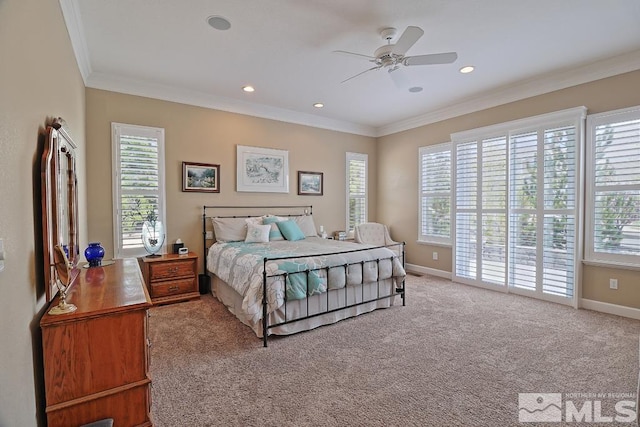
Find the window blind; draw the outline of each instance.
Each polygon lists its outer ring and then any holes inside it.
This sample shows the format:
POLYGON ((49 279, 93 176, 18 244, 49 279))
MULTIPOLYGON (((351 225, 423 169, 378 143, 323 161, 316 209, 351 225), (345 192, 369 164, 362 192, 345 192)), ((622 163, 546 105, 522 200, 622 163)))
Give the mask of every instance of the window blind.
POLYGON ((367 154, 347 153, 347 225, 348 231, 353 231, 356 225, 363 223, 367 221, 367 154))
POLYGON ((166 225, 164 216, 163 143, 163 130, 129 125, 114 124, 114 177, 114 204, 116 208, 116 221, 115 228, 117 246, 116 251, 116 256, 121 257, 138 255, 144 253, 141 237, 142 224, 152 216, 166 225))
POLYGON ((589 163, 593 205, 591 210, 590 233, 591 258, 595 258, 640 265, 640 109, 635 108, 610 115, 596 115, 590 127, 591 141, 591 154, 589 163))
POLYGON ((420 231, 419 240, 444 243, 450 243, 451 222, 451 145, 447 143, 428 147, 423 147, 419 149, 420 173, 420 231))

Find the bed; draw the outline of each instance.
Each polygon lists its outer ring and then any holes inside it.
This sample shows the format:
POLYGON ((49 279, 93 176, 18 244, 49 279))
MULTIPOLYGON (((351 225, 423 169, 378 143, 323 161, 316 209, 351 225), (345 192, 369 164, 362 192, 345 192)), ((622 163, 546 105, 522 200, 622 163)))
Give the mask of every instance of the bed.
POLYGON ((267 347, 269 335, 287 335, 316 328, 378 309, 392 307, 398 296, 405 306, 404 242, 391 247, 367 245, 318 237, 312 213, 312 206, 276 206, 264 207, 204 206, 202 217, 203 248, 206 258, 203 274, 211 278, 211 292, 220 301, 243 323, 250 327, 267 347))

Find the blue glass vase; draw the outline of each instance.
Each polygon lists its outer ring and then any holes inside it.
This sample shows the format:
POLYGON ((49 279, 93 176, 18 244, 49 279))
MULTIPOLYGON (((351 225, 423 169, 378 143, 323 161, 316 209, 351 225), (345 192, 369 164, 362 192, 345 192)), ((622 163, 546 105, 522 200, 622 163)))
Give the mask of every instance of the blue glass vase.
POLYGON ((85 257, 89 263, 89 266, 92 267, 101 266, 103 258, 105 254, 105 250, 104 249, 99 242, 93 242, 84 250, 85 257))

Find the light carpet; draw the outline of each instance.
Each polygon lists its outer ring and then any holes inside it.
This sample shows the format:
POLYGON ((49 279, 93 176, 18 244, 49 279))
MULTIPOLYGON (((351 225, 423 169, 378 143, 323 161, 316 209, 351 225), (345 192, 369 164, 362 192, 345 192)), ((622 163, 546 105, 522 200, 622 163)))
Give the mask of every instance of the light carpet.
MULTIPOLYGON (((543 425, 518 422, 518 393, 561 393, 577 401, 591 393, 635 394, 638 374, 638 351, 639 321, 468 286, 429 276, 407 276, 407 306, 398 305, 296 335, 270 338, 269 347, 263 349, 261 340, 209 294, 199 300, 152 308, 150 320, 153 419, 156 426, 531 426, 543 425)), ((613 416, 616 399, 602 399, 602 416, 613 416)))

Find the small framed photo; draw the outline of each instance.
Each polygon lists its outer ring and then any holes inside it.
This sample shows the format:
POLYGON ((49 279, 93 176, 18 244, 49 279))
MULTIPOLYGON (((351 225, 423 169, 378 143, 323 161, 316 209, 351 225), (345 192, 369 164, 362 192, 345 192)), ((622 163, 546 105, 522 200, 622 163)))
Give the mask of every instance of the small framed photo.
POLYGON ((314 195, 323 196, 323 173, 319 172, 298 171, 298 195, 314 195))
POLYGON ((189 162, 182 162, 183 170, 183 191, 188 192, 203 192, 220 193, 220 165, 214 164, 197 163, 189 162))

